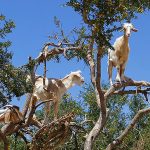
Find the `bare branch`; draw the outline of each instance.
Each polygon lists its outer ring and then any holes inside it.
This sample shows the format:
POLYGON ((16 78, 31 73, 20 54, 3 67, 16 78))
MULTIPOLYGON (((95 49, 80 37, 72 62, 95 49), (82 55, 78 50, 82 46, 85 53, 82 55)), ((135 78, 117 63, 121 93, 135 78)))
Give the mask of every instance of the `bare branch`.
MULTIPOLYGON (((150 88, 144 88, 144 89, 130 90, 124 90, 126 91, 120 90, 121 91, 118 90, 113 92, 112 95, 117 95, 117 94, 121 95, 130 94, 142 94, 149 93, 150 92, 150 88)), ((108 90, 103 90, 103 93, 106 93, 107 91, 108 90)))
POLYGON ((52 99, 48 99, 50 100, 46 100, 41 102, 35 106, 35 109, 38 109, 36 108, 43 104, 54 100, 52 99))
POLYGON ((35 61, 40 64, 41 63, 45 61, 43 60, 47 60, 50 56, 51 57, 55 55, 67 53, 65 52, 69 50, 71 51, 72 50, 78 51, 81 50, 81 46, 73 47, 75 46, 69 46, 64 48, 59 45, 57 45, 53 43, 48 43, 45 45, 49 46, 53 46, 55 47, 49 50, 48 51, 46 57, 42 51, 37 58, 36 57, 35 61))
POLYGON ((138 111, 138 112, 134 117, 131 122, 127 127, 122 133, 119 137, 118 137, 111 143, 107 146, 106 150, 112 150, 118 145, 119 145, 126 136, 131 130, 134 126, 139 120, 140 119, 144 116, 142 115, 145 115, 149 113, 150 113, 150 108, 146 108, 148 109, 143 109, 138 111))
POLYGON ((114 94, 130 94, 131 93, 132 95, 132 91, 134 94, 134 92, 138 92, 141 93, 145 91, 138 89, 140 90, 133 91, 131 90, 127 92, 125 91, 117 91, 124 87, 131 86, 139 87, 138 86, 148 87, 147 90, 148 91, 149 91, 150 83, 150 82, 144 81, 138 81, 130 80, 122 84, 118 83, 115 84, 109 88, 106 92, 104 96, 107 101, 107 99, 108 97, 114 94))

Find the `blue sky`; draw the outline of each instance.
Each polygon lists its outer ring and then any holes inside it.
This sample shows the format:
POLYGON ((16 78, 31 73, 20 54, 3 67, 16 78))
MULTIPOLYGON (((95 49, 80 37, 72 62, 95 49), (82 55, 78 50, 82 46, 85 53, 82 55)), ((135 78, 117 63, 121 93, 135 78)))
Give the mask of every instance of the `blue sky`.
MULTIPOLYGON (((0 5, 0 13, 4 14, 8 19, 12 19, 15 23, 16 27, 13 31, 8 37, 11 42, 12 40, 12 45, 10 49, 14 53, 13 60, 13 64, 16 66, 20 66, 24 64, 28 61, 28 56, 32 56, 33 58, 37 57, 44 43, 48 41, 48 36, 52 33, 56 31, 54 23, 54 16, 57 16, 61 20, 64 29, 66 33, 75 27, 79 27, 82 22, 80 15, 76 13, 70 8, 61 6, 66 1, 62 0, 43 0, 45 1, 39 0, 27 0, 23 1, 17 0, 1 0, 0 5)), ((150 48, 149 44, 150 40, 150 12, 147 12, 139 16, 138 19, 131 21, 134 25, 139 31, 136 33, 132 33, 130 40, 130 50, 131 50, 128 63, 127 65, 125 74, 130 77, 136 80, 145 80, 150 81, 150 48)), ((60 64, 53 62, 52 61, 48 62, 48 70, 47 77, 53 77, 60 78, 71 72, 79 69, 81 70, 86 82, 90 81, 89 69, 87 67, 82 61, 78 63, 74 60, 69 62, 63 59, 60 64)), ((102 69, 102 80, 108 82, 107 67, 107 60, 108 59, 104 58, 102 64, 103 62, 102 69)), ((76 98, 79 92, 82 88, 76 86, 72 88, 69 92, 76 98)), ((114 34, 114 36, 111 42, 113 43, 117 37, 124 33, 118 32, 114 34)), ((43 74, 42 66, 41 66, 38 73, 43 74)), ((15 98, 13 102, 19 104, 15 98)), ((21 104, 23 101, 21 98, 21 104)))

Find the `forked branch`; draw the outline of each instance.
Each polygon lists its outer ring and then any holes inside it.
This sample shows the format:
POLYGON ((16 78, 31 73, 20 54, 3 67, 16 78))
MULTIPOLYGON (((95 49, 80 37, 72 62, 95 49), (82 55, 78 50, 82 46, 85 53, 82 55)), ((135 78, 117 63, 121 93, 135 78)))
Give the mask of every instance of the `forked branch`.
POLYGON ((77 51, 81 50, 81 46, 72 46, 72 44, 69 46, 68 47, 69 43, 66 47, 62 47, 63 44, 60 45, 60 44, 57 45, 53 43, 49 42, 50 43, 46 43, 45 46, 46 47, 47 45, 47 47, 51 46, 55 48, 47 49, 46 53, 45 51, 41 52, 40 52, 39 56, 34 60, 39 64, 43 62, 49 58, 55 56, 55 55, 64 54, 65 57, 66 55, 66 53, 69 49, 70 51, 74 50, 77 51))

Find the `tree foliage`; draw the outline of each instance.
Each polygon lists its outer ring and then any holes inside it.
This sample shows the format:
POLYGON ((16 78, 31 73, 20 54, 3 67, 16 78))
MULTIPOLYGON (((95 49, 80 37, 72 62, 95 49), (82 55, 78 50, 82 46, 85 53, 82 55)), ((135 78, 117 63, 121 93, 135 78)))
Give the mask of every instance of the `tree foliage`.
MULTIPOLYGON (((149 0, 138 1, 130 0, 132 1, 122 0, 104 0, 106 1, 100 0, 92 0, 94 1, 86 0, 71 0, 67 2, 67 5, 71 7, 77 12, 80 14, 85 24, 85 28, 87 24, 88 26, 88 30, 94 30, 94 35, 90 34, 85 37, 92 38, 90 37, 94 36, 95 42, 100 46, 111 47, 110 41, 112 37, 114 32, 120 30, 121 28, 122 21, 126 20, 126 21, 130 22, 132 18, 136 18, 136 17, 138 13, 142 13, 150 8, 150 4, 149 0)), ((103 52, 107 54, 107 51, 103 52)))
POLYGON ((18 97, 31 90, 31 85, 29 82, 27 85, 26 80, 26 76, 29 71, 30 70, 26 67, 28 66, 18 67, 18 68, 13 65, 12 62, 12 56, 13 54, 7 49, 11 46, 11 42, 6 38, 7 34, 11 33, 13 28, 15 27, 15 25, 13 21, 9 20, 7 21, 5 17, 6 16, 1 15, 0 18, 0 58, 0 103, 4 105, 5 104, 9 102, 13 96, 14 96, 18 97))

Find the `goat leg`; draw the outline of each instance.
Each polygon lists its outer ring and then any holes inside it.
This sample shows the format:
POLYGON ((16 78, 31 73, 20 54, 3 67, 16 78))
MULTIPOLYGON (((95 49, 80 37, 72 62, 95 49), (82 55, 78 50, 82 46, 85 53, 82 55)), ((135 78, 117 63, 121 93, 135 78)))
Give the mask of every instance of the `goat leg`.
POLYGON ((121 66, 117 66, 116 69, 117 67, 117 71, 116 82, 118 82, 122 85, 121 75, 122 73, 121 66))
POLYGON ((112 78, 112 73, 113 65, 111 61, 109 59, 108 64, 108 68, 107 69, 109 77, 109 81, 111 86, 113 85, 112 78))
POLYGON ((58 101, 56 102, 54 102, 54 121, 58 120, 57 119, 58 111, 58 101))

